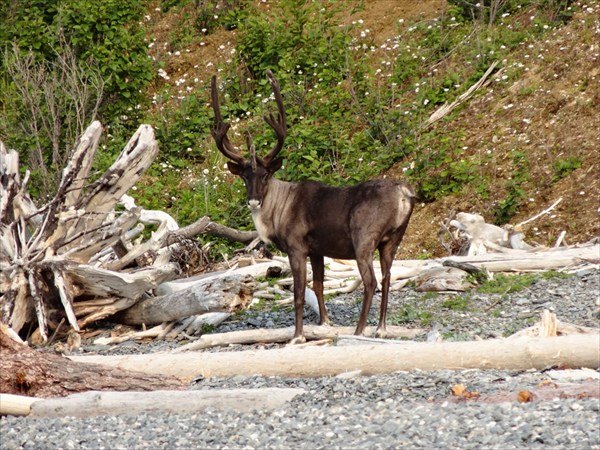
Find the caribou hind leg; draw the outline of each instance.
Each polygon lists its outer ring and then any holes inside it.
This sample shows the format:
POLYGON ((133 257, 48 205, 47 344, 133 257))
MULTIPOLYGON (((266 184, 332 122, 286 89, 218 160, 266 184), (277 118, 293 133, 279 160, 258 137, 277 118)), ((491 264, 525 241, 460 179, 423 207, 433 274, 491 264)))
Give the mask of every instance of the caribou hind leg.
POLYGON ((374 271, 372 261, 373 255, 373 251, 369 249, 357 252, 356 259, 360 275, 363 282, 364 290, 362 307, 355 335, 363 335, 367 322, 369 312, 374 294, 377 286, 377 282, 374 271))
POLYGON ((386 327, 386 321, 391 272, 391 268, 395 254, 399 245, 391 241, 389 241, 380 244, 378 248, 379 252, 382 276, 382 290, 379 321, 376 333, 376 337, 381 338, 385 338, 387 334, 386 327))
POLYGON ((393 234, 392 238, 379 244, 378 249, 380 257, 382 276, 382 294, 380 308, 380 314, 378 326, 376 332, 376 337, 382 338, 386 338, 386 321, 388 305, 389 290, 391 279, 391 269, 396 253, 405 233, 408 223, 408 217, 402 226, 393 234))

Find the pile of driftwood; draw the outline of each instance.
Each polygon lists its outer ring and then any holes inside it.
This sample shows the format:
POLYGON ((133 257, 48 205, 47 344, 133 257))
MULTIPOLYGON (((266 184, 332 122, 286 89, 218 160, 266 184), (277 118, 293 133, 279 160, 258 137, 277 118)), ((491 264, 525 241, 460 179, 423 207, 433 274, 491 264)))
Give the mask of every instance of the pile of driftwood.
MULTIPOLYGON (((126 194, 146 171, 159 152, 152 127, 143 124, 132 137, 112 166, 95 181, 90 179, 90 172, 102 132, 100 122, 93 122, 81 137, 69 162, 62 172, 62 177, 55 196, 43 207, 37 207, 28 193, 29 170, 21 177, 18 153, 0 145, 0 319, 18 333, 26 327, 36 329, 32 340, 46 343, 50 332, 56 333, 65 321, 71 329, 77 332, 91 323, 128 309, 145 298, 153 297, 152 291, 162 283, 180 277, 181 265, 174 261, 173 255, 182 253, 184 241, 200 233, 224 235, 247 243, 256 237, 255 233, 240 232, 213 223, 206 217, 181 230, 165 213, 145 211, 135 206, 126 194), (142 234, 145 224, 157 224, 157 229, 145 240, 142 234)), ((230 293, 221 309, 233 309, 248 302, 251 297, 251 279, 219 279, 220 287, 230 293)), ((130 312, 127 316, 129 322, 144 323, 144 319, 135 320, 135 314, 130 312)), ((193 305, 179 315, 194 314, 193 305)))

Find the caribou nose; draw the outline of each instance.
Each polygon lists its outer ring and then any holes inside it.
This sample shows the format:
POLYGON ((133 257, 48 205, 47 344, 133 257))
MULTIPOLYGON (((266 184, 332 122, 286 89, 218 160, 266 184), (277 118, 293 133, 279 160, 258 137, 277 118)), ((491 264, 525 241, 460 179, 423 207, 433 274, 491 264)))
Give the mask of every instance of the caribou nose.
POLYGON ((252 199, 248 201, 248 205, 251 211, 256 211, 256 210, 260 209, 261 203, 260 201, 255 199, 252 199))

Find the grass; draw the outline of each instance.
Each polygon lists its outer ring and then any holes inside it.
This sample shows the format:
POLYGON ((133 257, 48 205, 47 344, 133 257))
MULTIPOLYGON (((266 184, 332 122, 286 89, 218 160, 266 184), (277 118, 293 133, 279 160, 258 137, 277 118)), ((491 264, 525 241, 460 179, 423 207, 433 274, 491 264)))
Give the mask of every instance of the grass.
POLYGON ((456 297, 450 298, 441 303, 441 307, 446 309, 450 309, 456 311, 467 311, 471 309, 471 300, 469 296, 458 296, 456 297))
POLYGON ((575 275, 571 274, 562 272, 554 271, 547 271, 540 274, 541 278, 546 280, 555 279, 565 279, 573 277, 575 275))
POLYGON ((210 324, 203 324, 201 328, 200 333, 201 335, 214 333, 214 332, 216 328, 214 325, 210 324))
POLYGON ((496 274, 492 280, 484 281, 476 290, 477 292, 487 294, 506 294, 521 291, 532 286, 536 282, 541 279, 545 280, 558 279, 564 279, 573 276, 570 274, 554 271, 547 271, 537 274, 506 275, 501 273, 496 274))
POLYGON ((432 313, 428 311, 422 310, 413 305, 406 305, 398 310, 398 311, 388 316, 388 322, 392 325, 397 325, 415 322, 419 321, 421 326, 427 326, 430 324, 433 317, 432 313))
POLYGON ((472 340, 472 336, 468 335, 470 334, 466 332, 444 332, 446 333, 442 333, 443 340, 446 341, 470 341, 472 340))
POLYGON ((500 309, 496 308, 494 308, 494 309, 490 311, 490 315, 495 318, 497 318, 501 317, 502 314, 500 309))
POLYGON ((488 294, 503 294, 517 292, 532 286, 539 277, 535 274, 513 275, 496 274, 492 280, 485 281, 484 283, 477 288, 477 292, 488 294))

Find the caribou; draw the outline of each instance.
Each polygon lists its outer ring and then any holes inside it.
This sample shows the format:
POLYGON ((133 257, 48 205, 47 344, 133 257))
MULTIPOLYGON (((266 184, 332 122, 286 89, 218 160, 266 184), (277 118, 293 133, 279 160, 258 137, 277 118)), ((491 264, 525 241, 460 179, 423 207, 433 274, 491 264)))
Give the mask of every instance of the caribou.
POLYGON ((386 319, 391 265, 404 235, 414 206, 415 196, 413 188, 407 182, 384 179, 378 179, 347 187, 331 187, 315 181, 287 182, 274 177, 275 172, 282 167, 283 159, 279 154, 284 145, 287 131, 286 116, 279 84, 270 70, 267 74, 279 113, 264 115, 265 122, 275 131, 276 141, 270 152, 264 157, 257 156, 251 137, 247 136, 250 158, 246 159, 230 141, 227 134, 231 124, 224 122, 220 110, 216 76, 211 79, 211 99, 215 120, 211 133, 218 149, 228 159, 227 166, 229 171, 243 179, 246 189, 248 206, 259 237, 267 244, 271 243, 288 255, 293 277, 295 316, 295 331, 291 344, 306 342, 303 332, 303 317, 307 269, 306 262, 309 257, 313 272, 313 288, 317 298, 321 325, 331 323, 323 298, 324 257, 356 260, 364 288, 362 307, 355 334, 363 335, 377 282, 373 266, 374 251, 379 252, 382 273, 380 314, 375 336, 386 337, 386 319))

